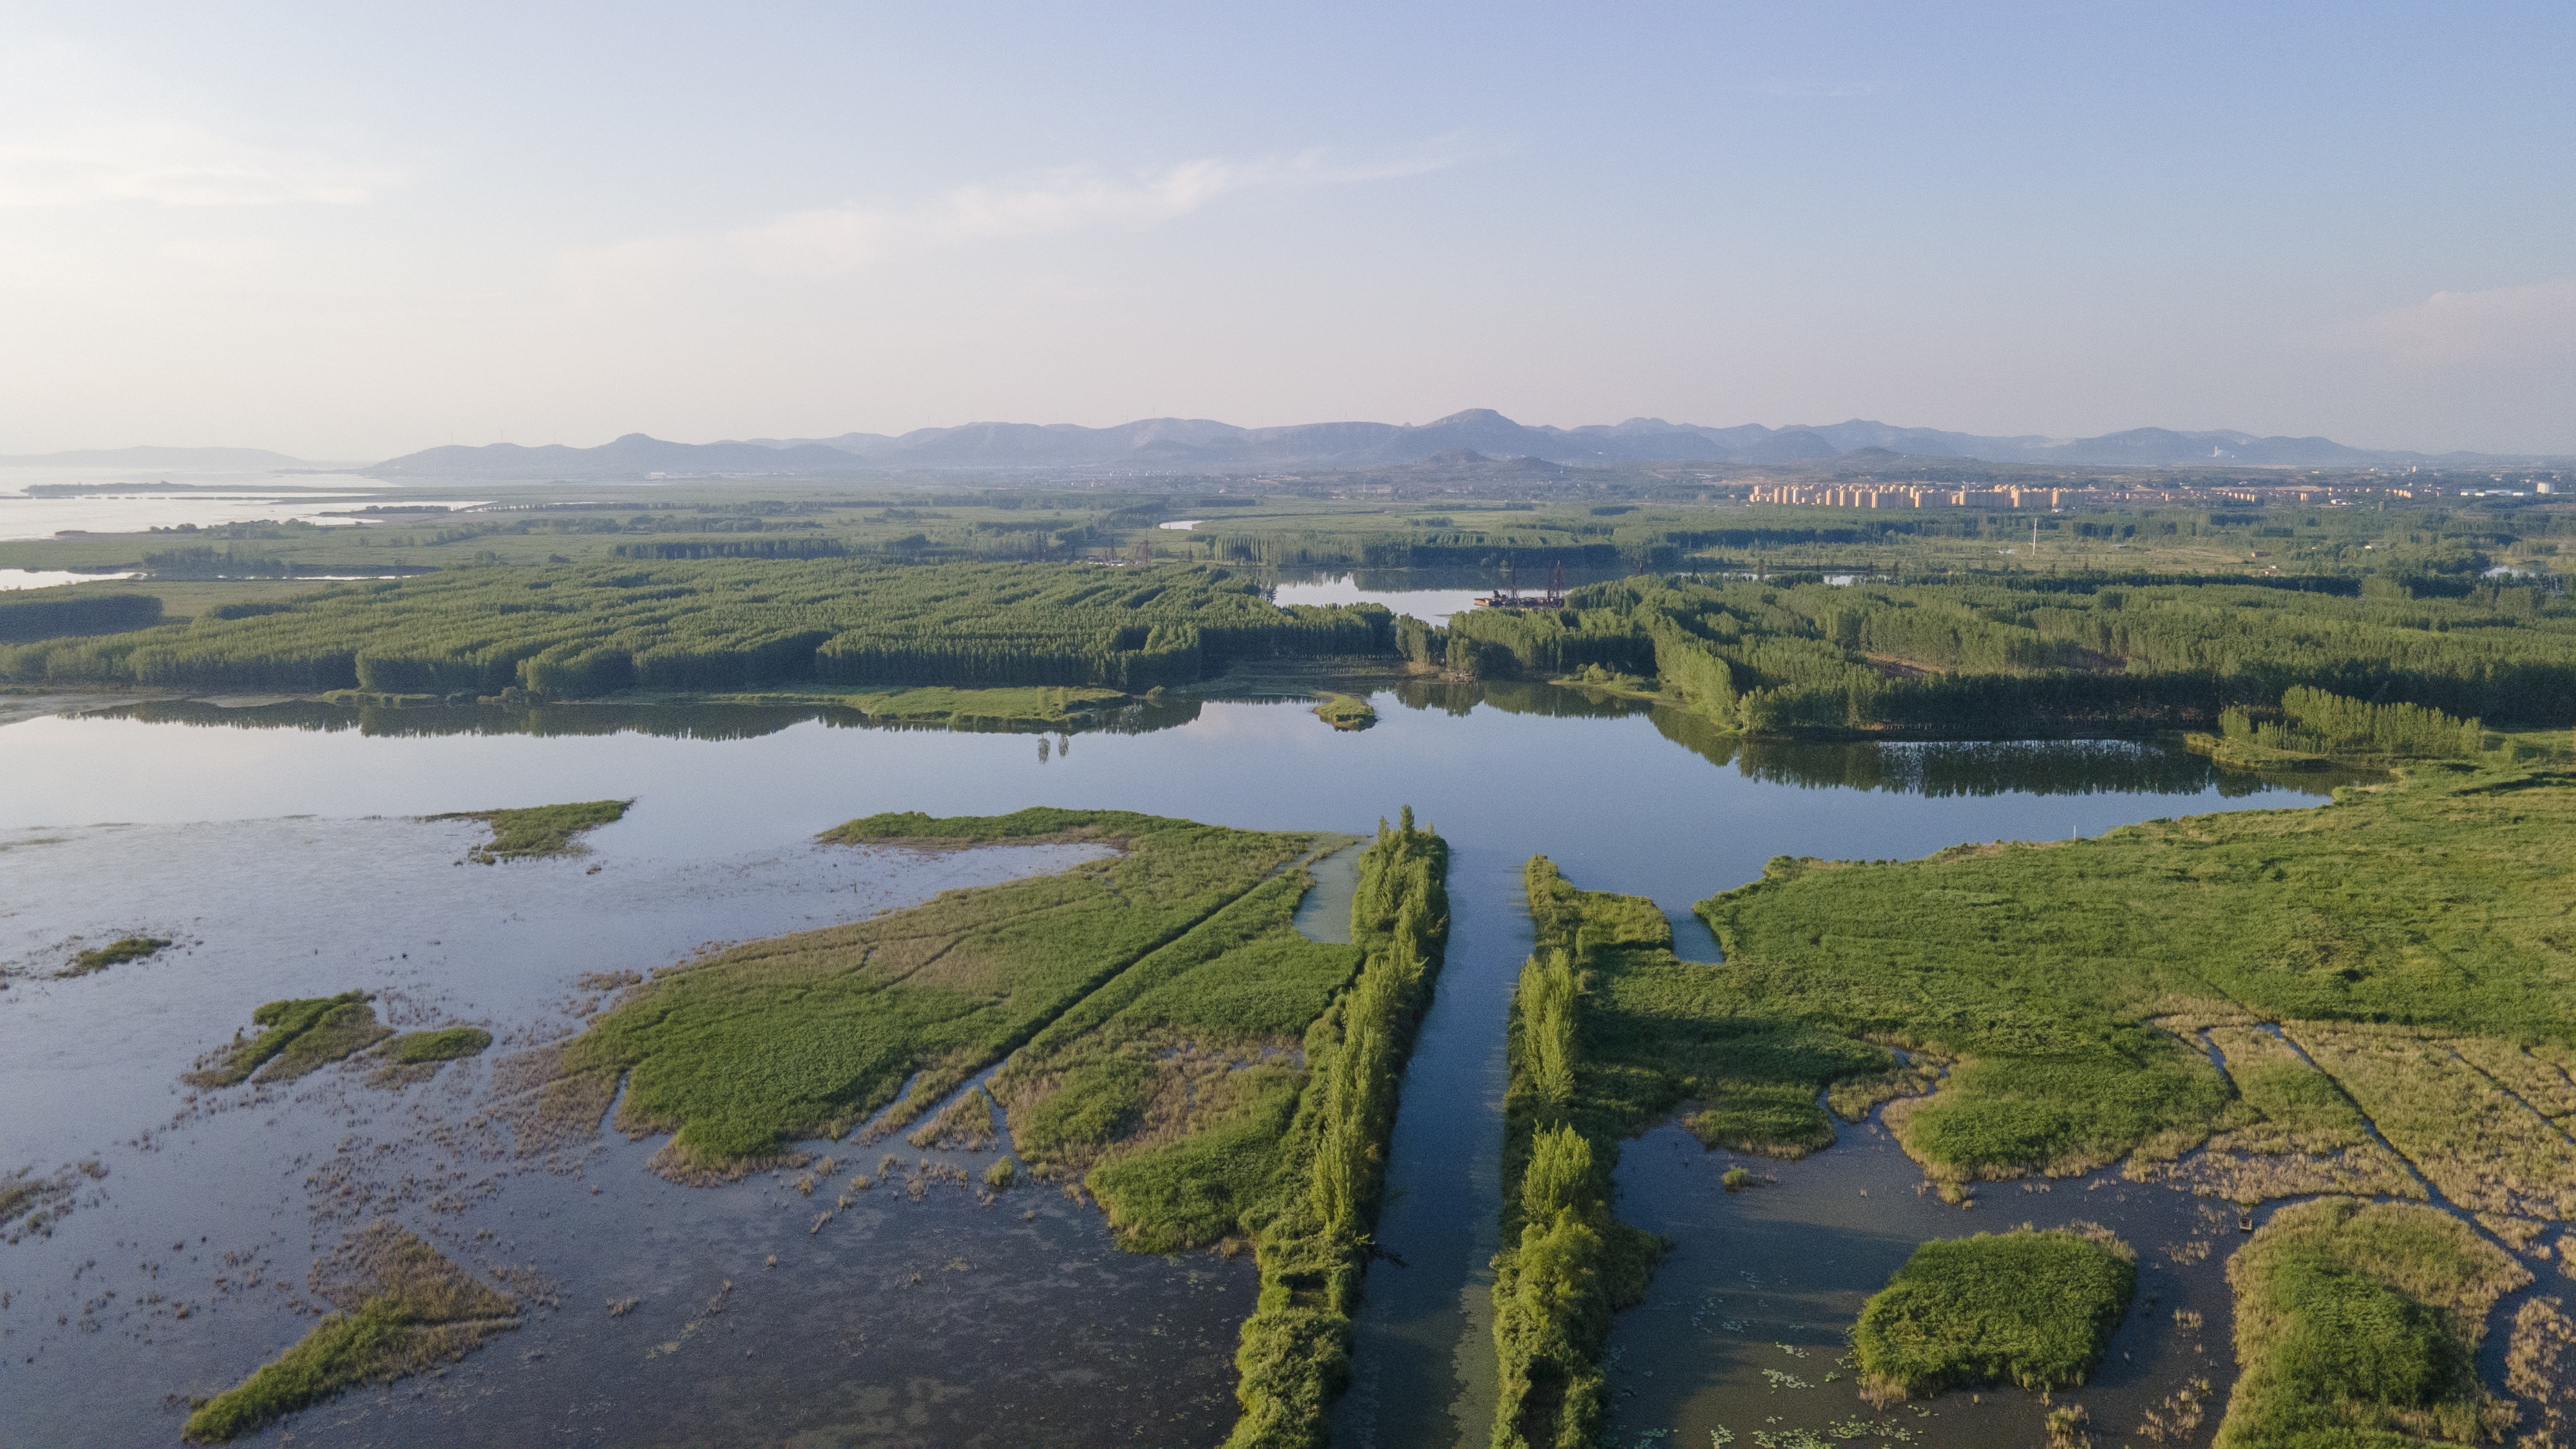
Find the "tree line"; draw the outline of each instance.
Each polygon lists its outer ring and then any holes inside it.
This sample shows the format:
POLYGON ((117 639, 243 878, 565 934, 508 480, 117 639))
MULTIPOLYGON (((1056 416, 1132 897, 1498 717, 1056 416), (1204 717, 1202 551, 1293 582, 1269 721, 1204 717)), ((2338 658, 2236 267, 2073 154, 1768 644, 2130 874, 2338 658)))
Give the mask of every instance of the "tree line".
POLYGON ((1593 665, 1659 680, 1725 725, 1751 732, 2027 733, 2033 726, 2092 725, 2116 730, 2214 722, 2229 706, 2271 712, 2290 690, 2307 688, 2370 704, 2412 704, 2458 716, 2562 722, 2576 716, 2576 608, 2524 588, 2483 588, 2454 600, 2238 583, 2145 585, 2018 576, 1957 583, 1833 587, 1820 581, 1700 581, 1642 576, 1575 589, 1559 611, 1481 610, 1454 616, 1445 630, 1398 620, 1391 637, 1407 657, 1473 677, 1545 677, 1593 665))
POLYGON ((707 560, 515 570, 452 569, 399 581, 358 583, 287 601, 219 607, 185 623, 0 648, 0 679, 31 682, 489 696, 514 686, 540 698, 583 698, 630 688, 701 690, 800 682, 836 684, 1091 684, 1138 689, 1199 678, 1247 657, 1388 653, 1393 617, 1380 606, 1277 606, 1253 580, 1210 566, 1113 571, 1086 565, 943 564, 912 567, 836 561, 707 560))

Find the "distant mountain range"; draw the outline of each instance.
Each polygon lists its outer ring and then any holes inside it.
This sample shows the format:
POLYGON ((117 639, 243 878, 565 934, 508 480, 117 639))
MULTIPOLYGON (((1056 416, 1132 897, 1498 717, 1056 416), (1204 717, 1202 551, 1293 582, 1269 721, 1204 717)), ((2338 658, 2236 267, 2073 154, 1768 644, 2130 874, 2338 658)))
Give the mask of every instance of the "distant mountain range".
POLYGON ((632 433, 600 447, 444 446, 396 458, 359 471, 382 478, 598 480, 697 475, 808 475, 899 470, 1006 472, 1060 471, 1225 474, 1293 469, 1340 470, 1411 464, 1456 450, 1576 466, 1647 462, 1790 463, 1838 456, 1866 448, 1916 456, 2075 467, 2252 466, 2276 467, 2487 466, 2524 460, 2466 452, 2433 456, 2352 448, 2324 438, 2259 437, 2239 432, 2180 432, 2150 427, 2083 439, 1983 436, 1858 420, 1819 426, 1714 428, 1639 417, 1615 425, 1562 428, 1524 426, 1490 409, 1469 409, 1420 426, 1343 422, 1249 429, 1208 420, 1150 419, 1106 428, 985 422, 887 435, 856 432, 816 439, 759 439, 686 445, 632 433))
MULTIPOLYGON (((1250 429, 1208 420, 1156 418, 1104 428, 986 422, 888 435, 855 432, 827 438, 678 443, 633 433, 597 447, 494 445, 439 447, 348 470, 390 480, 491 482, 643 480, 656 476, 808 476, 880 472, 1234 474, 1288 470, 1335 471, 1416 465, 1446 453, 1578 467, 1656 462, 1786 464, 1840 457, 1866 448, 1917 457, 2078 468, 2176 467, 2488 467, 2568 460, 2467 453, 2431 455, 2358 449, 2326 439, 2141 428, 2092 438, 1994 437, 1857 420, 1828 425, 1707 427, 1647 418, 1570 429, 1523 425, 1489 409, 1470 409, 1419 426, 1341 422, 1250 429)), ((318 465, 260 448, 133 448, 0 456, 0 466, 237 471, 311 470, 318 465)))
POLYGON ((0 466, 147 468, 259 471, 312 466, 303 460, 268 450, 248 448, 182 448, 145 446, 119 449, 78 450, 38 455, 0 455, 0 466))

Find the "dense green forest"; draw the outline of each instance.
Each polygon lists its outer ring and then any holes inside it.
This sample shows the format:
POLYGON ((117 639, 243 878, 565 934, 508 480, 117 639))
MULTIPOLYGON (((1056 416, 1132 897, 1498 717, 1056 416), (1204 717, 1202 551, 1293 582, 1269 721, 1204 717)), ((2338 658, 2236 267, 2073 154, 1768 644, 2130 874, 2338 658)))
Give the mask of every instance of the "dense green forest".
POLYGON ((0 644, 33 641, 70 635, 93 634, 144 629, 162 622, 163 602, 154 596, 128 593, 90 593, 56 596, 52 590, 25 594, 0 594, 0 644))
MULTIPOLYGON (((331 691, 395 698, 589 699, 633 689, 705 693, 779 687, 1089 687, 1138 693, 1215 676, 1248 659, 1366 657, 1468 681, 1575 678, 1689 705, 1724 730, 1759 735, 1960 736, 2215 730, 2233 708, 2249 745, 2268 727, 2338 744, 2318 753, 2475 753, 2480 724, 2561 724, 2576 717, 2576 608, 2541 582, 2483 581, 2438 550, 2331 573, 1895 572, 1902 580, 1830 584, 1814 571, 1740 579, 1641 574, 1575 588, 1560 609, 1470 609, 1440 628, 1372 606, 1276 606, 1259 580, 1211 563, 1108 569, 1072 563, 904 563, 854 557, 755 557, 476 567, 210 606, 190 620, 145 627, 154 599, 92 595, 0 607, 0 635, 57 629, 70 636, 0 646, 0 679, 16 684, 331 691), (2343 701, 2310 709, 2382 710, 2368 725, 2289 721, 2284 700, 2301 690, 2343 701), (2398 726, 2387 710, 2410 705, 2451 719, 2398 726)), ((1583 541, 1585 524, 1548 516, 1549 545, 1583 541)), ((735 535, 712 534, 685 545, 731 548, 735 535)))
POLYGON ((634 687, 720 691, 783 681, 832 684, 1099 685, 1136 691, 1198 679, 1246 656, 1383 654, 1391 638, 1391 616, 1380 606, 1278 607, 1248 578, 1205 566, 1125 573, 1084 565, 896 565, 748 560, 522 570, 472 569, 338 588, 299 599, 216 607, 184 625, 0 649, 0 676, 12 681, 307 690, 354 688, 385 695, 497 695, 513 687, 538 697, 586 697, 634 687))
POLYGON ((1640 577, 1578 588, 1558 611, 1477 611, 1454 616, 1445 631, 1398 620, 1397 643, 1416 661, 1471 675, 1563 676, 1589 667, 1658 679, 1663 687, 1728 726, 1754 732, 2018 733, 2077 725, 2116 732, 2216 721, 2230 705, 2274 709, 2290 689, 2318 689, 2365 704, 2416 703, 2460 717, 2559 722, 2576 716, 2576 608, 2526 587, 2482 587, 2461 598, 2415 598, 2399 589, 2320 579, 2135 584, 2016 574, 1967 583, 1831 586, 1818 579, 1706 582, 1640 577))

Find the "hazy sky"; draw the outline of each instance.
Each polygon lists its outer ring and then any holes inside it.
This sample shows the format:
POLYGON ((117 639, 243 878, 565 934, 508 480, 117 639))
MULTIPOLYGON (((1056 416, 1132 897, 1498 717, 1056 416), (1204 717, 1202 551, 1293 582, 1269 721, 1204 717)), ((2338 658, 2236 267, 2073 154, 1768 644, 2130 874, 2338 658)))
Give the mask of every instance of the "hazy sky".
POLYGON ((1718 425, 1874 419, 1982 432, 2081 435, 2146 424, 2332 436, 2366 446, 2576 451, 2576 6, 2542 5, 1400 5, 510 6, 6 5, 0 25, 0 453, 146 443, 269 446, 315 458, 380 457, 446 441, 592 444, 632 429, 683 440, 901 430, 985 419, 1096 424, 1175 414, 1257 425, 1353 418, 1415 423, 1471 405, 1565 426, 1645 415, 1718 425))

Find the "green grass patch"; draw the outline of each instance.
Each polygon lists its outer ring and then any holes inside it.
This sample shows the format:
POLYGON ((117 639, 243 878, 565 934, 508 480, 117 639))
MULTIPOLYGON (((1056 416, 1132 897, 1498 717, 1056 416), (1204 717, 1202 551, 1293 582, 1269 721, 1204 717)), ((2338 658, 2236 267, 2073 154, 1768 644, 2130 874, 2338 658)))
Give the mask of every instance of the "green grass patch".
POLYGON ((1323 702, 1313 707, 1313 713, 1337 730, 1363 730, 1377 722, 1377 713, 1367 699, 1327 691, 1323 702))
POLYGON ((2228 1086, 2199 1049, 2150 1022, 2198 1002, 2246 1020, 2388 1021, 2562 1045, 2576 1040, 2576 998, 2567 993, 2567 913, 2576 906, 2576 881, 2562 867, 2566 840, 2576 837, 2576 774, 2439 765, 2415 766, 2383 786, 2345 787, 2327 807, 2150 821, 2083 841, 1958 847, 1905 864, 1775 859, 1763 880, 1699 903, 1724 950, 1724 964, 1693 968, 1709 997, 1740 1018, 1928 1046, 1960 1059, 1938 1092, 1888 1109, 1907 1150, 1944 1180, 2090 1168, 2132 1153, 2167 1159, 2202 1141, 2232 1107, 2228 1086))
POLYGON ((390 1061, 406 1065, 436 1063, 472 1057, 487 1049, 494 1038, 488 1031, 470 1025, 401 1034, 384 1044, 383 1055, 390 1061))
POLYGON ((418 1239, 381 1221, 345 1243, 315 1274, 325 1282, 325 1296, 339 1308, 276 1360, 258 1369, 243 1383, 196 1406, 182 1432, 188 1442, 203 1444, 227 1442, 361 1383, 384 1382, 465 1356, 495 1333, 517 1327, 516 1305, 507 1297, 479 1283, 418 1239))
POLYGON ((391 1033, 377 1023, 367 993, 352 991, 331 998, 289 999, 264 1003, 253 1012, 253 1023, 266 1029, 246 1041, 237 1033, 235 1042, 182 1078, 189 1085, 207 1089, 234 1085, 265 1069, 262 1080, 295 1078, 375 1043, 391 1033))
POLYGON ((984 689, 926 686, 885 692, 844 695, 838 701, 865 714, 872 722, 945 723, 956 725, 1071 727, 1090 722, 1100 711, 1125 702, 1129 696, 1118 690, 1076 686, 991 688, 984 689))
POLYGON ((74 978, 95 972, 124 962, 146 958, 171 945, 170 939, 143 936, 131 936, 117 940, 104 947, 84 950, 77 953, 71 966, 55 974, 57 979, 74 978))
POLYGON ((488 865, 504 860, 571 856, 589 853, 580 837, 590 830, 620 820, 633 803, 632 799, 595 801, 539 807, 451 813, 426 817, 432 820, 479 820, 487 823, 492 830, 491 840, 469 852, 468 859, 488 865))
POLYGON ((2112 1333, 2128 1310, 2136 1285, 2135 1253, 2104 1230, 2023 1230, 1924 1243, 1865 1306, 1852 1335, 1859 1369, 1873 1384, 1908 1395, 1931 1396, 1953 1388, 2008 1381, 2035 1392, 2080 1385, 2100 1361, 2112 1333))
MULTIPOLYGON (((998 817, 877 816, 851 822, 821 837, 829 843, 942 847, 997 842, 1098 842, 1120 852, 1055 874, 974 890, 948 892, 921 906, 856 924, 750 943, 658 978, 607 1012, 557 1054, 559 1080, 629 1074, 619 1125, 632 1133, 672 1132, 661 1166, 679 1174, 729 1171, 779 1152, 794 1137, 841 1135, 892 1103, 877 1133, 905 1126, 1072 1008, 1337 837, 1233 830, 1123 812, 1034 809, 998 817), (914 1085, 901 1104, 893 1101, 908 1077, 914 1085)), ((597 1102, 605 1091, 563 1093, 565 1102, 597 1102)))
POLYGON ((2489 1309, 2501 1295, 2529 1281, 2529 1274, 2467 1225, 2438 1210, 2413 1205, 2330 1198, 2284 1207, 2228 1263, 2228 1278, 2236 1299, 2235 1348, 2241 1373, 2215 1441, 2217 1449, 2326 1449, 2330 1446, 2433 1442, 2471 1444, 2502 1435, 2515 1416, 2511 1405, 2494 1400, 2480 1382, 2474 1360, 2489 1309))

